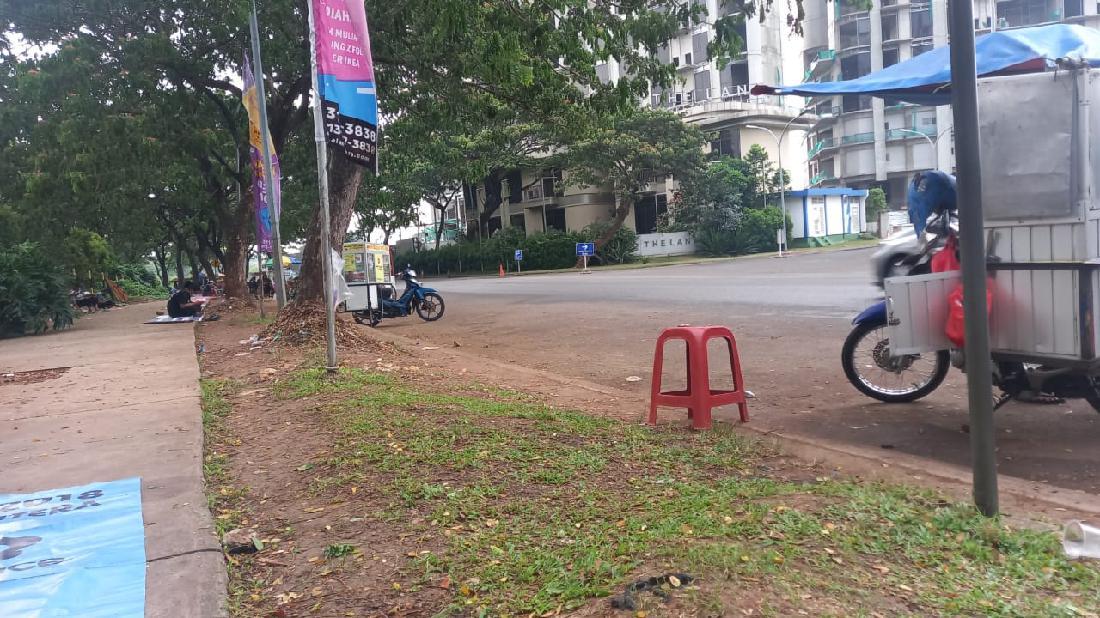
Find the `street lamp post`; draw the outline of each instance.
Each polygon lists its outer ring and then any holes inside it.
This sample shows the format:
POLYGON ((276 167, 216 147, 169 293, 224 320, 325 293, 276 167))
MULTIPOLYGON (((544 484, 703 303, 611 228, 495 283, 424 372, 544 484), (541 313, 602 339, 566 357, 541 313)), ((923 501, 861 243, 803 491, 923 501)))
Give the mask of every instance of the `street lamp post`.
MULTIPOLYGON (((926 140, 932 148, 934 153, 936 148, 936 144, 934 140, 927 134, 922 132, 911 129, 895 129, 896 132, 910 134, 922 137, 926 140)), ((935 138, 938 140, 939 135, 935 138)))
MULTIPOLYGON (((777 162, 779 167, 780 175, 781 208, 784 222, 787 214, 785 198, 785 188, 787 177, 782 161, 782 141, 791 125, 808 112, 810 108, 806 107, 801 110, 797 115, 785 124, 781 133, 777 136, 775 132, 765 126, 750 124, 744 126, 751 129, 762 130, 771 135, 777 144, 777 162)), ((785 225, 777 231, 777 244, 780 238, 785 239, 785 225)), ((783 244, 779 244, 779 254, 782 258, 783 252, 783 244)))

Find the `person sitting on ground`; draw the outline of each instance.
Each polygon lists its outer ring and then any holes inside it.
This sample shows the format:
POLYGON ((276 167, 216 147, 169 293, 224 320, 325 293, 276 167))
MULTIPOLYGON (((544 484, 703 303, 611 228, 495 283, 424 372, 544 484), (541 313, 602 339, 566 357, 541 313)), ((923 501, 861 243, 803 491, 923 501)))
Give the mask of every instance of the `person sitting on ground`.
POLYGON ((196 317, 201 316, 203 305, 202 301, 192 301, 191 297, 192 293, 198 292, 198 286, 190 281, 185 281, 181 289, 171 296, 167 304, 168 312, 169 316, 173 318, 188 317, 196 317))

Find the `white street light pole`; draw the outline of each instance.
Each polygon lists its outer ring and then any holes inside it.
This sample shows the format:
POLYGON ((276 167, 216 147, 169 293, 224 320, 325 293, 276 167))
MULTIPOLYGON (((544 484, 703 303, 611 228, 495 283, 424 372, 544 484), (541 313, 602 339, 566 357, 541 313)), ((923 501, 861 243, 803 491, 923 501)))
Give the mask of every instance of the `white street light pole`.
MULTIPOLYGON (((904 133, 922 137, 926 140, 935 152, 936 148, 936 144, 934 140, 929 135, 922 132, 911 129, 896 129, 894 130, 900 133, 904 133)), ((937 141, 939 136, 936 137, 937 141)))
MULTIPOLYGON (((777 144, 777 162, 779 167, 780 175, 781 208, 784 222, 787 214, 785 198, 785 188, 787 175, 783 167, 782 158, 782 141, 791 125, 802 117, 811 108, 807 107, 801 110, 796 116, 786 123, 781 133, 777 136, 775 132, 768 128, 763 126, 751 124, 744 126, 747 128, 765 131, 773 137, 777 144)), ((777 244, 780 238, 785 238, 785 226, 777 231, 777 244)), ((779 254, 782 258, 783 252, 783 244, 779 244, 779 254)))

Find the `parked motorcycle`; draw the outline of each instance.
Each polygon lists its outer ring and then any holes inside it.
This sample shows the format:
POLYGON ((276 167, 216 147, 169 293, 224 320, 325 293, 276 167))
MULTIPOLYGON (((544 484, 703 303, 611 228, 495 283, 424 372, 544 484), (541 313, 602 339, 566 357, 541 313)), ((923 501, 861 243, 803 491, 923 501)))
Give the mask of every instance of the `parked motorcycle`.
MULTIPOLYGON (((942 384, 952 364, 965 371, 963 350, 943 350, 922 354, 892 355, 890 348, 887 301, 883 300, 868 307, 853 320, 854 327, 846 339, 842 351, 842 365, 848 381, 864 395, 886 403, 903 403, 918 400, 935 391, 942 384)), ((993 382, 1001 391, 994 404, 997 408, 1014 399, 1034 403, 1061 403, 1070 398, 1084 398, 1095 410, 1100 411, 1100 378, 1087 371, 1071 367, 1053 367, 1041 364, 995 358, 993 365, 993 382)), ((932 271, 930 263, 933 256, 947 245, 950 238, 957 237, 957 219, 945 213, 929 221, 923 243, 913 253, 897 254, 893 262, 894 276, 926 274, 932 271)), ((876 274, 880 275, 878 283, 882 288, 884 270, 876 267, 876 274)))
POLYGON ((384 318, 408 317, 414 310, 423 321, 431 322, 439 319, 444 315, 445 305, 440 293, 432 288, 423 287, 418 280, 416 271, 410 265, 403 270, 400 276, 406 282, 406 287, 402 295, 395 299, 396 291, 394 287, 389 285, 380 286, 381 307, 371 310, 354 312, 353 316, 357 323, 375 326, 384 318))

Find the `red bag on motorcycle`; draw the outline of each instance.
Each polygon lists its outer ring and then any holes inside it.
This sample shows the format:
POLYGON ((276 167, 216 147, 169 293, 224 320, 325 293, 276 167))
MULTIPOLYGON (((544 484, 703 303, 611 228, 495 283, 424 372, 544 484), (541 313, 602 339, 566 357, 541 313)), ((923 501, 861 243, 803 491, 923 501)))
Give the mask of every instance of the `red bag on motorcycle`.
MULTIPOLYGON (((960 282, 948 297, 949 309, 945 329, 945 333, 951 342, 958 348, 963 348, 965 340, 965 324, 963 302, 963 289, 960 282)), ((962 270, 957 254, 957 239, 952 235, 947 241, 943 249, 932 257, 930 265, 933 273, 957 271, 962 270)), ((992 290, 992 281, 987 281, 987 315, 991 308, 993 295, 992 290)))
POLYGON ((956 237, 952 235, 947 240, 942 250, 932 256, 930 264, 932 272, 935 273, 961 270, 961 266, 957 256, 957 251, 958 247, 956 237))
MULTIPOLYGON (((963 303, 964 294, 962 285, 960 282, 948 297, 949 309, 945 329, 945 333, 951 342, 959 349, 964 348, 965 338, 965 323, 963 303)), ((990 313, 993 300, 993 281, 987 278, 986 303, 987 317, 990 313)))

